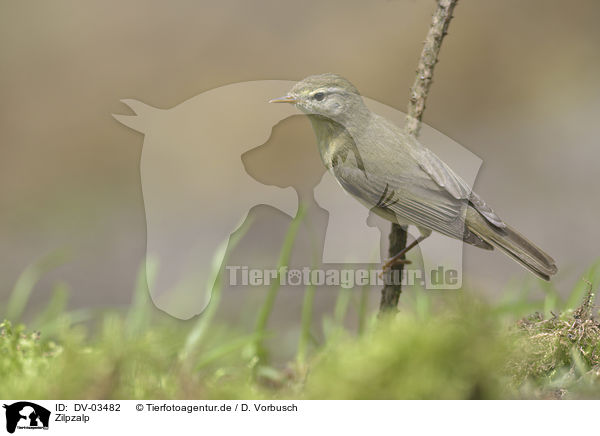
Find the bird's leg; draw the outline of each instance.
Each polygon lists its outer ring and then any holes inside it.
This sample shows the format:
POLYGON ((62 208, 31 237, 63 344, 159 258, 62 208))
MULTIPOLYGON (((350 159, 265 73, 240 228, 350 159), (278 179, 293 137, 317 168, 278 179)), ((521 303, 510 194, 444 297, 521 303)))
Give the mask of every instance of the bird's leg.
POLYGON ((389 269, 393 266, 401 263, 404 264, 411 264, 411 260, 403 259, 401 258, 409 251, 429 236, 430 232, 428 234, 420 236, 394 256, 386 262, 383 266, 383 271, 387 271, 389 269))

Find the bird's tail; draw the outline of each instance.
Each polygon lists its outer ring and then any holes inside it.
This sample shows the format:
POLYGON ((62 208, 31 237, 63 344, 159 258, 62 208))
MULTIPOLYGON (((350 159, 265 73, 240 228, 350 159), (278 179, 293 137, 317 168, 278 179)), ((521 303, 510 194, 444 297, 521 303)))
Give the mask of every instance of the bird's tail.
POLYGON ((558 272, 554 259, 511 227, 507 225, 503 228, 496 227, 488 222, 474 209, 469 207, 467 213, 466 220, 466 224, 469 229, 483 240, 498 248, 542 279, 546 280, 550 280, 550 276, 558 272))

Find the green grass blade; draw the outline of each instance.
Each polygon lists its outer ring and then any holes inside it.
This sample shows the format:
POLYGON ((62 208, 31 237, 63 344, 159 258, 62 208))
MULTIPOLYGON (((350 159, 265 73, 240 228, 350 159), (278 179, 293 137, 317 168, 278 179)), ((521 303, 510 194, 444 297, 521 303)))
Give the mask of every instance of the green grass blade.
POLYGON ((541 288, 545 295, 544 304, 544 313, 546 317, 550 317, 552 312, 558 311, 564 304, 562 300, 558 291, 552 282, 540 282, 541 288))
POLYGON ((347 313, 352 294, 352 288, 340 288, 338 294, 334 308, 334 313, 333 317, 334 321, 338 328, 343 329, 345 320, 347 313))
POLYGON ((592 289, 598 288, 600 281, 600 260, 598 260, 588 269, 584 275, 583 279, 578 282, 569 296, 565 304, 565 310, 575 310, 581 303, 586 294, 589 287, 588 281, 592 284, 592 289))
POLYGON ((361 289, 358 306, 358 334, 362 335, 365 331, 367 323, 368 309, 368 300, 370 288, 370 285, 364 285, 361 289))
POLYGON ((256 341, 257 337, 255 333, 243 336, 229 341, 219 346, 204 353, 203 354, 196 364, 195 368, 198 370, 211 364, 236 351, 241 349, 255 341, 256 341))
POLYGON ((297 351, 297 355, 296 359, 299 365, 305 365, 307 353, 309 343, 312 341, 311 328, 313 313, 313 306, 316 289, 315 285, 311 284, 306 288, 303 301, 301 317, 301 331, 297 351))
POLYGON ((35 319, 32 324, 37 330, 47 330, 47 326, 65 314, 69 295, 68 294, 68 286, 64 283, 60 283, 55 285, 52 297, 44 309, 35 319))
POLYGON ((34 287, 43 274, 57 267, 67 261, 68 258, 64 252, 55 252, 44 257, 26 268, 18 278, 7 304, 5 312, 3 316, 7 319, 17 322, 21 317, 26 307, 34 287))
POLYGON ((148 291, 155 280, 158 268, 158 261, 150 258, 143 262, 139 270, 131 306, 127 315, 125 323, 125 328, 128 335, 133 336, 140 335, 146 330, 150 323, 153 304, 148 291))
POLYGON ((268 322, 271 313, 273 309, 274 303, 280 287, 281 270, 289 265, 289 260, 299 227, 305 215, 306 210, 304 206, 300 205, 296 216, 292 221, 288 229, 280 254, 278 263, 276 276, 271 285, 257 319, 255 330, 259 339, 254 343, 254 352, 259 362, 266 357, 266 352, 264 348, 262 339, 265 335, 268 322))
POLYGON ((223 242, 215 254, 212 267, 214 278, 214 284, 210 294, 211 296, 210 302, 194 326, 188 334, 183 348, 179 356, 180 359, 184 359, 191 353, 194 348, 198 347, 204 338, 214 318, 220 303, 223 285, 223 269, 227 262, 229 255, 246 233, 252 224, 252 219, 248 217, 240 226, 229 238, 228 240, 223 242))

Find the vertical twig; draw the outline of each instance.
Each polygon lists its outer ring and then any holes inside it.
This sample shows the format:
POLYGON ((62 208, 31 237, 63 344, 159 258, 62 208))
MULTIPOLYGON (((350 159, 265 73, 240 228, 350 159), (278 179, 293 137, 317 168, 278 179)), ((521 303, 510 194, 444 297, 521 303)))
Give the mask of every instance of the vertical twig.
POLYGON ((437 0, 437 8, 432 18, 432 23, 425 41, 418 65, 415 81, 411 90, 409 99, 406 124, 405 128, 407 133, 411 135, 417 136, 420 128, 420 124, 425 108, 425 104, 432 81, 434 68, 437 62, 442 42, 447 32, 448 26, 457 0, 437 0))
MULTIPOLYGON (((432 18, 432 22, 423 47, 417 69, 415 81, 410 92, 405 130, 408 135, 417 136, 420 128, 420 124, 425 108, 425 104, 432 81, 434 68, 438 60, 439 52, 456 4, 458 0, 436 0, 437 6, 432 18)), ((400 284, 391 283, 385 285, 382 291, 380 306, 380 311, 395 310, 397 306, 402 289, 400 284)), ((406 228, 394 223, 390 233, 389 256, 392 257, 406 247, 407 237, 406 228)), ((402 278, 403 264, 398 264, 392 267, 392 278, 396 274, 402 278)))
MULTIPOLYGON (((391 266, 390 275, 390 279, 388 283, 387 279, 381 293, 380 308, 380 313, 396 310, 402 289, 401 284, 396 282, 395 279, 402 277, 403 268, 404 264, 401 263, 391 266)), ((390 257, 392 257, 406 247, 407 237, 406 228, 393 222, 389 236, 389 247, 388 252, 390 257)))

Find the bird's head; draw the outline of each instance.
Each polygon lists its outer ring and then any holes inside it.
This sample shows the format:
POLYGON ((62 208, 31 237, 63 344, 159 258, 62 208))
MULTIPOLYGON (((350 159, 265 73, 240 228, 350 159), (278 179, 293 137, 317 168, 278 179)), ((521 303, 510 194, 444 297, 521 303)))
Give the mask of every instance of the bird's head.
POLYGON ((314 75, 308 77, 298 82, 285 96, 271 100, 270 103, 289 103, 294 104, 302 111, 308 114, 313 114, 320 115, 339 122, 342 122, 352 114, 364 110, 365 106, 359 93, 355 86, 346 79, 337 74, 327 73, 326 74, 314 75))

